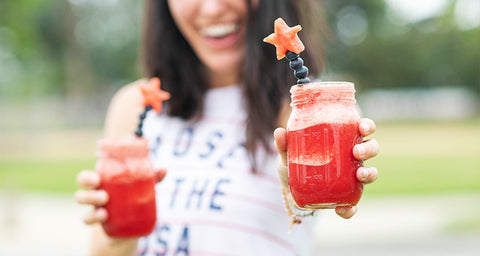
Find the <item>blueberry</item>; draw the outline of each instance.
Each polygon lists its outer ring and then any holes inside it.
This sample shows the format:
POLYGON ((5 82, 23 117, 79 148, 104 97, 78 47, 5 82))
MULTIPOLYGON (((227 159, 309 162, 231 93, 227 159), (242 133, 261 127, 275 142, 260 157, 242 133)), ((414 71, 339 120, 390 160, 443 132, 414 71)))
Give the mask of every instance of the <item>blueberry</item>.
POLYGON ((292 60, 289 65, 291 69, 296 70, 300 69, 303 65, 304 64, 303 59, 299 57, 299 58, 292 60))
POLYGON ((138 129, 135 131, 135 135, 139 137, 142 137, 143 133, 141 130, 142 129, 138 129))
POLYGON ((139 117, 141 120, 145 119, 146 117, 146 112, 144 112, 140 114, 139 117))
POLYGON ((299 56, 299 54, 289 51, 287 51, 286 56, 287 59, 291 61, 297 59, 299 56))
POLYGON ((308 72, 309 72, 308 68, 304 66, 303 65, 300 69, 296 70, 295 70, 294 74, 296 78, 300 79, 305 78, 308 76, 308 72))

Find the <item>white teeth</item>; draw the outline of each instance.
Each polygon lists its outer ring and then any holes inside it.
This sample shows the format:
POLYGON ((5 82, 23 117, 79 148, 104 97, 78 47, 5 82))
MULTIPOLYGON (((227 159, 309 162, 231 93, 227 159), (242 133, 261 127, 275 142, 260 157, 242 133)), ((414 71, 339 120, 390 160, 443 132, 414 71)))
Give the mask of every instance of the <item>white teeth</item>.
POLYGON ((220 24, 218 25, 214 25, 201 29, 200 32, 202 35, 210 37, 223 37, 233 32, 239 27, 235 24, 220 24))

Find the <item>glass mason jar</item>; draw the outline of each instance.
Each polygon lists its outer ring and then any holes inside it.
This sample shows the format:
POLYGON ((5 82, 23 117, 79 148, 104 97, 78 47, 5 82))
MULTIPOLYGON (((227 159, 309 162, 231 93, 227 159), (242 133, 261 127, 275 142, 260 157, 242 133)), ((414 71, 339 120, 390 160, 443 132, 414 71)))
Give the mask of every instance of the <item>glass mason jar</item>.
POLYGON ((289 185, 292 196, 298 207, 304 209, 317 209, 334 208, 338 206, 351 206, 357 204, 363 191, 363 185, 356 177, 356 170, 363 165, 363 161, 354 158, 353 153, 354 145, 362 142, 362 138, 359 132, 360 117, 356 107, 354 84, 346 82, 313 82, 305 84, 293 86, 290 91, 292 112, 287 123, 287 152, 289 185))
POLYGON ((108 217, 107 221, 103 223, 103 228, 108 235, 114 237, 137 237, 147 235, 152 232, 156 222, 156 212, 155 189, 154 187, 156 182, 154 170, 151 162, 148 157, 148 143, 145 139, 132 136, 133 137, 115 138, 106 138, 98 141, 98 160, 95 166, 95 170, 100 174, 101 180, 101 184, 100 188, 106 191, 109 195, 109 199, 105 207, 108 213, 108 217))

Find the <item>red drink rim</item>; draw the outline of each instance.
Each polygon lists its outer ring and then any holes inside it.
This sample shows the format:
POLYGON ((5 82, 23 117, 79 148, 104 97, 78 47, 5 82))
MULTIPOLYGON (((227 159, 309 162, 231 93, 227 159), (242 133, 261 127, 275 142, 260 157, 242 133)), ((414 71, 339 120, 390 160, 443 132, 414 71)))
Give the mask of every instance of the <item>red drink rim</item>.
POLYGON ((124 137, 117 137, 103 138, 98 140, 97 143, 98 150, 97 155, 100 157, 104 156, 121 157, 143 157, 148 156, 149 151, 148 146, 148 141, 142 137, 130 136, 124 137))
POLYGON ((292 86, 290 90, 293 105, 298 104, 303 104, 311 102, 321 101, 330 102, 334 101, 335 102, 356 103, 355 96, 355 91, 354 84, 350 82, 334 81, 328 81, 326 82, 315 82, 299 85, 292 86))

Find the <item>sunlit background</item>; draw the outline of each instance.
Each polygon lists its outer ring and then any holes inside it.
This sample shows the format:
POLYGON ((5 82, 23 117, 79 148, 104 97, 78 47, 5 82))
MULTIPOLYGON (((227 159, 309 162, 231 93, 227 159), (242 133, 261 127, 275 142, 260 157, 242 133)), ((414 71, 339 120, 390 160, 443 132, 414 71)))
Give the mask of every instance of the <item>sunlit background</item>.
MULTIPOLYGON (((375 166, 380 170, 379 181, 367 186, 356 216, 350 220, 342 220, 329 211, 321 212, 316 225, 316 255, 477 255, 480 250, 480 94, 480 0, 322 0, 331 34, 323 38, 328 65, 321 78, 325 80, 347 80, 356 83, 358 101, 364 116, 374 119, 378 129, 375 137, 381 144, 381 155, 365 164, 375 166)), ((101 137, 103 120, 109 99, 120 86, 141 78, 142 73, 138 63, 139 42, 142 20, 143 0, 0 0, 0 255, 86 255, 88 229, 81 222, 81 218, 89 209, 73 203, 72 193, 76 190, 75 176, 80 170, 93 168, 96 138, 101 137)))

